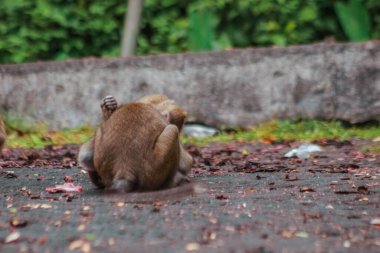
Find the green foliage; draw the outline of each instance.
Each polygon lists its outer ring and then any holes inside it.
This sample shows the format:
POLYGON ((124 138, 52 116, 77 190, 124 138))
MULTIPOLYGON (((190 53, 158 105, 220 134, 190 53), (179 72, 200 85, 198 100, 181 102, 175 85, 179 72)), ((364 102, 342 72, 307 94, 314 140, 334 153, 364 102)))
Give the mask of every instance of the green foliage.
MULTIPOLYGON (((194 50, 217 50, 234 47, 263 46, 301 44, 310 43, 332 37, 339 41, 361 38, 380 38, 380 0, 311 0, 307 1, 295 0, 199 0, 188 1, 170 0, 145 0, 141 25, 141 31, 137 43, 137 54, 153 54, 166 52, 170 53, 194 50)), ((2 0, 0 7, 0 63, 15 63, 40 60, 57 60, 90 56, 103 57, 117 57, 120 53, 121 35, 127 0, 34 0, 2 0)))
POLYGON ((57 0, 53 1, 45 0, 38 0, 34 1, 24 0, 3 0, 0 9, 0 38, 0 62, 5 63, 16 63, 26 61, 30 61, 51 59, 55 60, 91 56, 99 56, 110 55, 115 56, 119 54, 120 33, 125 7, 125 1, 91 1, 57 0))
POLYGON ((350 0, 348 3, 338 2, 335 5, 335 9, 338 15, 341 24, 345 32, 351 41, 361 41, 370 39, 371 32, 370 19, 368 10, 361 0, 350 0))

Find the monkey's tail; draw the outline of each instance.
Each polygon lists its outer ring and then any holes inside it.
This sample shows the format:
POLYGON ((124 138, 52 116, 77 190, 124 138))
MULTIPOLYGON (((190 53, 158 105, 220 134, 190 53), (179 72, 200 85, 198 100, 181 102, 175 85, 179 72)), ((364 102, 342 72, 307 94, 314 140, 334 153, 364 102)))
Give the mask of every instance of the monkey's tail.
POLYGON ((189 183, 180 186, 168 189, 156 191, 149 192, 129 193, 115 193, 105 192, 104 196, 110 201, 120 202, 141 204, 145 204, 157 202, 170 201, 176 201, 188 196, 203 193, 206 189, 202 187, 198 184, 193 183, 189 183))

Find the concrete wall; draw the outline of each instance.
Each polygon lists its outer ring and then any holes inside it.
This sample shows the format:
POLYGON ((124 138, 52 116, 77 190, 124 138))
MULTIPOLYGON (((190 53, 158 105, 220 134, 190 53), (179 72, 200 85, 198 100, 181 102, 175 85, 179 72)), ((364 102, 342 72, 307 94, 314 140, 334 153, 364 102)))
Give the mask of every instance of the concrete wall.
POLYGON ((224 125, 245 127, 274 118, 299 118, 342 119, 355 123, 373 119, 380 120, 380 41, 371 41, 366 43, 344 44, 320 44, 282 48, 269 48, 247 49, 208 53, 193 53, 137 57, 107 60, 88 59, 59 62, 43 62, 13 65, 0 65, 0 107, 8 113, 20 116, 32 121, 44 120, 53 128, 74 127, 86 123, 96 124, 100 118, 99 100, 108 94, 112 94, 121 102, 132 101, 144 95, 152 93, 164 93, 173 99, 187 110, 191 119, 213 125, 224 125))

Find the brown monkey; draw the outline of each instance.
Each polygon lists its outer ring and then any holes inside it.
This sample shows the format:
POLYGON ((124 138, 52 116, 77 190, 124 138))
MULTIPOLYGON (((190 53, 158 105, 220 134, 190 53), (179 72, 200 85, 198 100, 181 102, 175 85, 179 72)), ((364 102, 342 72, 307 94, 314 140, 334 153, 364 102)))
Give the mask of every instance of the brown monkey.
POLYGON ((127 192, 136 191, 151 191, 170 187, 174 185, 174 177, 179 168, 179 139, 178 130, 176 126, 168 124, 159 112, 151 106, 143 103, 132 103, 130 104, 122 105, 113 112, 106 121, 104 121, 95 133, 94 146, 94 165, 101 179, 106 188, 122 189, 127 192))
MULTIPOLYGON (((179 106, 175 105, 173 101, 168 99, 165 95, 155 94, 146 96, 136 101, 136 102, 150 104, 160 111, 162 115, 166 118, 169 123, 176 125, 179 130, 182 129, 183 123, 187 115, 179 106)), ((82 145, 78 158, 79 163, 88 171, 91 180, 98 188, 105 188, 98 174, 94 168, 93 160, 94 140, 92 139, 82 145)), ((193 162, 192 158, 180 144, 180 163, 179 172, 175 178, 175 185, 190 181, 187 176, 190 171, 193 162)), ((116 99, 112 96, 107 96, 102 101, 101 105, 103 122, 104 120, 105 122, 118 107, 116 99)))
POLYGON ((2 118, 0 115, 0 154, 1 152, 1 151, 4 145, 6 139, 6 135, 5 126, 2 118))
POLYGON ((78 157, 79 163, 89 172, 90 178, 95 185, 101 188, 107 188, 125 191, 125 192, 158 190, 175 186, 187 180, 179 171, 179 155, 180 149, 178 129, 175 125, 169 124, 159 111, 151 105, 142 103, 133 103, 120 106, 116 108, 116 104, 106 96, 101 105, 103 114, 103 121, 92 139, 81 147, 78 157))

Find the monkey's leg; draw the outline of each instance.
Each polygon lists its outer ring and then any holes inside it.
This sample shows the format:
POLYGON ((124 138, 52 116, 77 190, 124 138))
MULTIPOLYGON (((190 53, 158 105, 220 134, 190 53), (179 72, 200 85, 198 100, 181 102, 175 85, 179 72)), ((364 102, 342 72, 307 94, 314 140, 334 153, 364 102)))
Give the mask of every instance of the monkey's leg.
POLYGON ((91 138, 88 142, 84 143, 80 148, 78 156, 78 162, 86 171, 90 171, 95 170, 94 163, 93 164, 94 146, 94 138, 91 138))
POLYGON ((103 188, 105 187, 103 183, 102 184, 101 179, 96 171, 93 160, 94 154, 94 140, 92 137, 88 142, 84 143, 81 147, 78 156, 78 163, 87 171, 90 178, 93 184, 99 188, 103 188))
POLYGON ((193 159, 191 155, 185 150, 181 144, 180 145, 180 165, 179 170, 182 174, 187 175, 190 171, 193 164, 193 159))
POLYGON ((103 98, 101 103, 100 105, 102 112, 103 121, 106 121, 117 108, 118 106, 116 99, 112 96, 111 97, 110 95, 103 98))
POLYGON ((175 125, 169 124, 171 125, 166 126, 164 130, 160 135, 157 140, 153 152, 153 160, 152 169, 155 170, 151 173, 156 175, 156 180, 157 184, 156 187, 161 188, 172 187, 174 183, 174 178, 179 168, 179 157, 180 153, 179 134, 178 129, 175 125))

